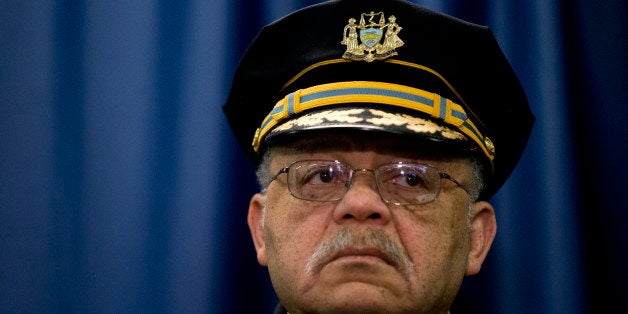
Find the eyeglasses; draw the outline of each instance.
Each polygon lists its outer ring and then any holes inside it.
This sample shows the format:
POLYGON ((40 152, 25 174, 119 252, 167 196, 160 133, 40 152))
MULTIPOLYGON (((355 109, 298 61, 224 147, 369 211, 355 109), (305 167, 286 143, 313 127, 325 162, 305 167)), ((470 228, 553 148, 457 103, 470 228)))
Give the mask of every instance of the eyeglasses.
POLYGON ((449 175, 432 166, 418 163, 404 163, 404 162, 385 164, 374 170, 366 169, 354 169, 349 165, 343 162, 328 160, 304 160, 297 161, 282 169, 272 178, 271 182, 278 178, 283 173, 287 173, 287 185, 290 193, 293 197, 304 200, 323 202, 333 202, 341 200, 352 185, 355 173, 369 172, 374 175, 380 197, 386 204, 401 205, 418 205, 433 202, 438 196, 441 189, 442 179, 450 180, 468 193, 463 186, 449 175))

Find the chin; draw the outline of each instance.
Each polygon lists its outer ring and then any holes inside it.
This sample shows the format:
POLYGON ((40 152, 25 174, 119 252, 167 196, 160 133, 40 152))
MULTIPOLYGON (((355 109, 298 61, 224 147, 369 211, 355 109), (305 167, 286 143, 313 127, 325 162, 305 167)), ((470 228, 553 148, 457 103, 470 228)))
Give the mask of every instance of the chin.
POLYGON ((403 310, 403 300, 396 296, 387 289, 370 284, 359 282, 353 282, 342 285, 342 287, 338 287, 319 304, 326 306, 320 311, 326 313, 403 313, 408 312, 403 310))

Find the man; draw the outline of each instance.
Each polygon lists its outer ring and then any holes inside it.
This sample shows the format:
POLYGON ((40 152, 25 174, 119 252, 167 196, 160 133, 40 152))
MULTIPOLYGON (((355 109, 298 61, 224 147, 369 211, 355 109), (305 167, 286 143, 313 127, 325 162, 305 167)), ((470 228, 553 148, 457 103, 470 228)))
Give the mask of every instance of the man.
POLYGON ((281 303, 276 312, 303 313, 447 313, 465 276, 478 273, 496 233, 495 209, 487 202, 512 172, 525 146, 534 120, 519 82, 489 29, 396 0, 339 0, 308 7, 265 27, 247 50, 237 70, 230 95, 223 108, 237 138, 258 167, 258 177, 262 191, 251 198, 248 220, 259 263, 268 267, 270 278, 281 303))

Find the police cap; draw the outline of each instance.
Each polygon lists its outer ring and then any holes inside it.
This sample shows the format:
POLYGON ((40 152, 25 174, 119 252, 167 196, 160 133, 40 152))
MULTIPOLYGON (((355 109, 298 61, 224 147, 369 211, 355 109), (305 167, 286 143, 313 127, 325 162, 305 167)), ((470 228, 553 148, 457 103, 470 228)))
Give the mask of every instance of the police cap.
POLYGON ((264 148, 284 138, 312 130, 331 129, 355 129, 413 136, 418 140, 463 148, 482 156, 489 168, 485 189, 480 196, 485 199, 493 195, 506 180, 516 165, 526 145, 534 120, 521 84, 489 28, 426 9, 403 0, 337 0, 314 5, 295 12, 263 28, 246 51, 236 71, 229 96, 223 108, 236 138, 253 161, 257 162, 264 148))

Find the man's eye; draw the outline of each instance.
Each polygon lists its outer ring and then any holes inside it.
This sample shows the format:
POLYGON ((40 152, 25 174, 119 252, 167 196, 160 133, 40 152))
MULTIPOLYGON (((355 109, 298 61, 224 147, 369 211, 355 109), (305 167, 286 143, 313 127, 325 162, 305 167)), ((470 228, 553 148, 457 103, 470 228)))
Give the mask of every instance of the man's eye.
POLYGON ((422 183, 422 179, 420 178, 418 174, 414 173, 407 173, 409 174, 405 174, 405 183, 409 186, 413 187, 418 185, 422 183))
POLYGON ((420 173, 412 172, 402 172, 395 176, 390 182, 398 186, 409 188, 424 188, 426 185, 425 179, 420 173))
POLYGON ((333 171, 334 170, 327 169, 326 170, 322 170, 310 173, 307 180, 306 180, 308 184, 321 184, 330 183, 334 181, 335 175, 333 171))
POLYGON ((301 180, 302 184, 315 185, 330 184, 334 183, 339 180, 340 180, 340 176, 333 169, 329 168, 325 168, 323 169, 313 169, 303 176, 301 180))
POLYGON ((319 178, 321 182, 325 183, 329 183, 333 181, 334 177, 334 175, 333 171, 321 171, 318 175, 317 177, 319 178))

